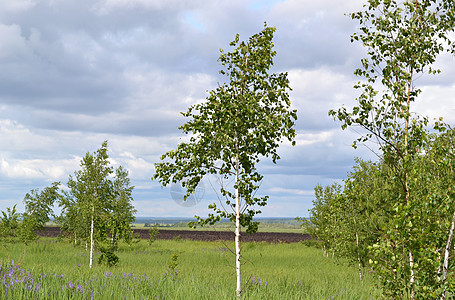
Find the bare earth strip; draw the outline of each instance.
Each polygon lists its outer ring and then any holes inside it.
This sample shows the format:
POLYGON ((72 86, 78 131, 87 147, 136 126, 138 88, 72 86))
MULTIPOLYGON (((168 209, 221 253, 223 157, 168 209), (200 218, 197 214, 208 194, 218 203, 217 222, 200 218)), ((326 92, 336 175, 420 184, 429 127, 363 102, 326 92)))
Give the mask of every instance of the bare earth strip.
MULTIPOLYGON (((207 231, 175 230, 159 230, 158 239, 173 239, 179 237, 183 239, 203 241, 212 241, 225 240, 230 241, 234 239, 234 233, 225 231, 207 231)), ((241 240, 246 242, 251 241, 259 242, 282 243, 294 243, 310 239, 312 238, 308 234, 292 233, 266 232, 257 232, 259 233, 249 234, 243 233, 241 236, 241 240)), ((37 231, 38 236, 56 237, 60 234, 60 227, 47 227, 42 231, 37 231)), ((134 229, 135 233, 139 234, 141 239, 146 239, 149 237, 149 233, 147 229, 134 229)))

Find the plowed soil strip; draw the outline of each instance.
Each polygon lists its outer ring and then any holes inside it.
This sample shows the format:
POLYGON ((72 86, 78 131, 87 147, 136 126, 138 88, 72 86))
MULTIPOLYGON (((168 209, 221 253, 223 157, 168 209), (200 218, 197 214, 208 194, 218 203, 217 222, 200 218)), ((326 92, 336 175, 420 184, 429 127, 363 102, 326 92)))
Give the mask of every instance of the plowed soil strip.
MULTIPOLYGON (((181 230, 169 230, 160 230, 157 239, 174 239, 180 237, 182 239, 201 241, 216 241, 221 240, 230 241, 234 240, 234 233, 225 231, 203 231, 181 230)), ((311 239, 310 235, 306 234, 292 233, 266 232, 259 232, 252 234, 247 234, 245 233, 241 234, 241 240, 246 242, 248 241, 278 243, 294 243, 309 239, 311 239)), ((37 231, 38 236, 56 237, 60 234, 60 227, 46 227, 43 231, 37 231)), ((148 239, 149 233, 147 229, 134 229, 134 233, 139 234, 141 239, 148 239)))

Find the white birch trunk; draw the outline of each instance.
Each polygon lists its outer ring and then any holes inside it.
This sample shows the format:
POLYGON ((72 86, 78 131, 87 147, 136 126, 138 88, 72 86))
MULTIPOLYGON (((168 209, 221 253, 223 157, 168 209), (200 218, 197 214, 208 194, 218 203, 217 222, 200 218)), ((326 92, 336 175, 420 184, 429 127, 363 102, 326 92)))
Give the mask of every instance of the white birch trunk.
MULTIPOLYGON (((408 83, 407 99, 406 106, 405 130, 404 142, 405 146, 405 157, 409 156, 408 155, 408 145, 409 123, 411 91, 413 76, 413 71, 412 66, 410 72, 410 77, 408 83)), ((410 299, 413 300, 415 299, 415 289, 414 285, 415 281, 414 266, 414 260, 413 255, 410 248, 409 253, 410 279, 409 283, 410 283, 411 294, 410 295, 410 299)), ((406 200, 406 204, 410 204, 410 196, 408 183, 409 181, 409 175, 407 170, 405 170, 405 186, 406 200)))
POLYGON ((94 227, 94 207, 92 207, 91 225, 90 240, 90 260, 89 267, 92 268, 93 260, 94 241, 93 239, 94 227))
POLYGON ((362 281, 362 274, 361 261, 359 253, 359 240, 357 228, 356 223, 356 221, 354 217, 355 234, 356 238, 357 252, 358 263, 359 273, 360 281, 362 281))
POLYGON ((413 255, 411 251, 409 251, 409 256, 410 274, 410 288, 411 290, 410 299, 413 300, 415 299, 415 290, 414 285, 415 281, 414 268, 414 260, 413 255))
POLYGON ((364 280, 363 279, 362 276, 362 272, 361 263, 360 256, 358 256, 358 265, 359 273, 360 281, 364 280))
MULTIPOLYGON (((444 253, 443 272, 441 280, 443 284, 447 278, 447 274, 448 270, 450 253, 451 249, 451 245, 453 240, 453 236, 455 228, 455 212, 454 212, 452 220, 448 238, 444 253)), ((446 298, 446 291, 444 290, 441 296, 440 300, 445 300, 446 298)))
POLYGON ((236 295, 239 300, 241 297, 241 266, 240 243, 240 202, 238 186, 239 161, 239 158, 237 153, 236 160, 235 182, 236 186, 235 192, 236 202, 236 218, 235 237, 235 241, 236 263, 236 274, 237 278, 236 291, 236 295))

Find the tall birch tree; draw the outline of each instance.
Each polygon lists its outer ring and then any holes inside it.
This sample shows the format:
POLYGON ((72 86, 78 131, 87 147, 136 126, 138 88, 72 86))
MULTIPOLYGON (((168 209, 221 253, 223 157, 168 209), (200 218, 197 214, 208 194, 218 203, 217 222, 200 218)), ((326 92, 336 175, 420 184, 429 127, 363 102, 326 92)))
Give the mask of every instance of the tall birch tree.
POLYGON ((371 140, 376 141, 384 161, 393 171, 395 178, 399 185, 394 196, 389 199, 395 213, 386 238, 377 248, 382 249, 385 253, 389 250, 387 259, 382 259, 391 271, 382 281, 390 286, 384 287, 391 297, 400 297, 403 289, 410 299, 416 299, 416 279, 418 268, 416 253, 422 244, 415 238, 420 229, 417 225, 420 221, 415 213, 415 207, 420 198, 412 190, 411 182, 413 163, 418 157, 426 143, 428 119, 413 113, 413 105, 421 91, 415 84, 416 79, 427 73, 434 74, 440 71, 432 68, 436 58, 446 49, 452 51, 452 44, 449 33, 453 31, 455 2, 444 0, 408 0, 404 1, 386 0, 369 0, 365 6, 365 10, 350 14, 352 18, 360 22, 360 31, 352 35, 351 41, 360 41, 367 49, 369 55, 361 60, 362 66, 354 72, 365 80, 354 86, 362 92, 357 99, 358 104, 348 111, 345 107, 328 112, 341 122, 343 130, 349 126, 360 126, 366 131, 354 144, 371 140))
POLYGON ((189 136, 189 142, 178 144, 177 149, 165 153, 161 158, 161 162, 155 164, 156 172, 152 178, 165 186, 173 182, 180 182, 187 190, 186 199, 194 190, 205 174, 219 174, 224 179, 233 179, 233 190, 221 185, 220 191, 225 203, 219 207, 215 202, 208 207, 215 211, 206 218, 196 217, 199 225, 214 224, 222 218, 229 218, 235 225, 235 257, 237 283, 236 292, 237 297, 241 297, 241 262, 240 243, 241 227, 245 227, 247 233, 257 231, 258 223, 253 221, 253 216, 260 212, 259 207, 267 205, 268 196, 259 197, 254 194, 263 178, 256 168, 257 163, 264 157, 270 157, 274 164, 280 158, 277 152, 280 143, 287 140, 294 145, 295 132, 294 123, 297 118, 297 111, 292 109, 288 93, 290 89, 287 73, 269 73, 276 51, 273 50, 273 35, 276 29, 265 24, 264 29, 251 37, 246 41, 240 41, 238 34, 230 46, 235 48, 230 52, 221 51, 219 62, 225 67, 219 72, 230 80, 211 91, 205 102, 191 106, 183 115, 191 119, 179 128, 189 136))

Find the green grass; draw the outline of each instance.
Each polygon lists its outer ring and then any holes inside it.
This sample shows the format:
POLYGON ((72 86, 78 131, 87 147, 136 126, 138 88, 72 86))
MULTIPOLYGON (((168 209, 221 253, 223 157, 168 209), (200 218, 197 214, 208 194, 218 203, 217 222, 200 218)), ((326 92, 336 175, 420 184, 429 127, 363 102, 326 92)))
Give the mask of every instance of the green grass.
MULTIPOLYGON (((234 255, 227 249, 233 247, 232 243, 217 242, 156 240, 151 247, 143 240, 130 246, 122 244, 118 252, 120 260, 118 266, 109 268, 95 264, 93 270, 88 268, 89 254, 81 247, 73 247, 69 242, 46 238, 42 238, 36 243, 25 246, 19 243, 1 242, 0 253, 2 268, 0 275, 0 298, 7 298, 5 284, 16 278, 18 283, 8 289, 8 299, 91 299, 93 293, 94 299, 235 299, 235 282, 234 255), (176 274, 168 268, 171 256, 178 253, 176 274), (35 285, 39 282, 39 288, 32 294, 28 277, 32 278, 35 285)), ((242 271, 244 290, 244 299, 376 299, 381 297, 380 291, 374 288, 370 277, 366 273, 366 279, 360 283, 356 268, 338 264, 332 259, 324 257, 319 249, 307 247, 300 243, 290 244, 270 244, 262 243, 243 243, 242 252, 244 264, 242 271)))

